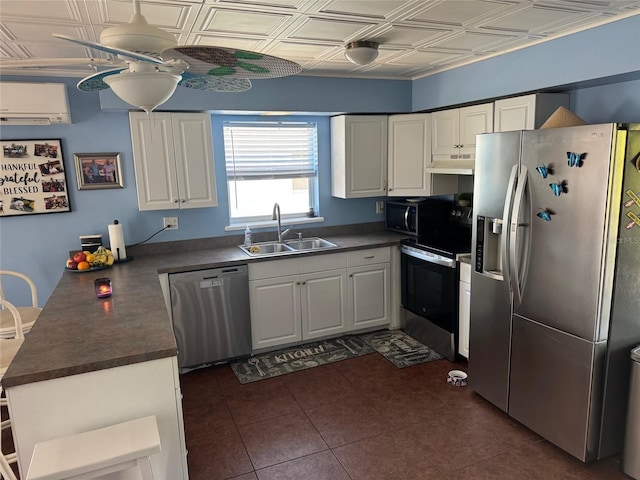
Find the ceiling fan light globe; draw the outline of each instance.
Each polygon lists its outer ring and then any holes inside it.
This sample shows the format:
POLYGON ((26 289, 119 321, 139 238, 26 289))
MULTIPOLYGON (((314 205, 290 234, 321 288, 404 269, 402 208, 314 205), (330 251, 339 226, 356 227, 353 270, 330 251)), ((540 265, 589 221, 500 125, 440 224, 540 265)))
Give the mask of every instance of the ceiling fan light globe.
POLYGON ((124 71, 118 74, 105 77, 104 80, 118 97, 124 101, 141 109, 149 113, 169 99, 174 93, 178 83, 182 79, 181 75, 176 75, 166 72, 136 72, 124 71))
POLYGON ((358 41, 347 44, 345 52, 345 56, 350 62, 361 66, 366 65, 374 61, 378 55, 378 48, 379 44, 377 42, 369 41, 358 41))

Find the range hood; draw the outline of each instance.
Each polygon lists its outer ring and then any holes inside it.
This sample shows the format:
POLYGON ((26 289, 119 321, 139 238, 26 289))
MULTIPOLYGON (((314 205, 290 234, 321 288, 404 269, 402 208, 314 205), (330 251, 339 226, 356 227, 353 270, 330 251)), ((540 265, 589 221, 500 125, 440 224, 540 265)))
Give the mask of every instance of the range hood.
POLYGON ((474 171, 475 161, 472 159, 466 159, 462 160, 458 159, 449 159, 451 158, 443 159, 433 158, 433 160, 425 169, 426 172, 436 174, 468 175, 473 175, 474 171))

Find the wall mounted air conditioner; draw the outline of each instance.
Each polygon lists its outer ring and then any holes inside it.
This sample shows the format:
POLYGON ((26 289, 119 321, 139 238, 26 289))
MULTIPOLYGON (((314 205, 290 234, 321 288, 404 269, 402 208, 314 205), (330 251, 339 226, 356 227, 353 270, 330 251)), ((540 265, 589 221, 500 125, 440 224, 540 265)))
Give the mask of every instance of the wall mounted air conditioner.
POLYGON ((34 83, 0 82, 0 125, 44 125, 67 124, 71 123, 67 94, 66 84, 60 83, 34 83))

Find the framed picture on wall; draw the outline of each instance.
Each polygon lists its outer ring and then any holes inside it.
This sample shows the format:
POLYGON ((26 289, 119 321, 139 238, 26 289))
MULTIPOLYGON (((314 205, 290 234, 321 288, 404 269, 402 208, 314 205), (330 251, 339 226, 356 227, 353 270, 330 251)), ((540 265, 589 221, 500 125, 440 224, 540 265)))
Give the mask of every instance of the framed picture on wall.
POLYGON ((2 140, 2 155, 0 159, 0 217, 37 214, 66 212, 71 211, 70 205, 62 149, 60 139, 48 139, 46 140, 2 140))
POLYGON ((122 177, 120 153, 79 153, 74 155, 76 169, 78 188, 79 190, 96 189, 121 188, 124 186, 122 177))

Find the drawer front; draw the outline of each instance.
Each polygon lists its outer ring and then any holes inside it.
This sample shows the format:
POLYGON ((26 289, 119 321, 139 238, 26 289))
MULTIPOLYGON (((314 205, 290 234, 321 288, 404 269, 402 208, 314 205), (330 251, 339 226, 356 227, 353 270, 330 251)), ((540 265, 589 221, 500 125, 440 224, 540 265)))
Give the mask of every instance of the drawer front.
POLYGON ((379 248, 375 248, 348 252, 348 266, 359 266, 380 263, 385 263, 390 262, 390 247, 381 247, 379 248))
POLYGON ((471 265, 467 263, 463 262, 460 262, 460 281, 468 283, 470 283, 471 279, 471 265))
POLYGON ((296 275, 300 273, 300 265, 299 258, 286 258, 277 260, 253 263, 249 263, 249 279, 254 280, 278 277, 290 275, 296 275))
POLYGON ((347 268, 346 267, 347 261, 347 253, 337 253, 335 254, 328 254, 305 256, 304 255, 300 257, 300 273, 307 273, 347 268))

